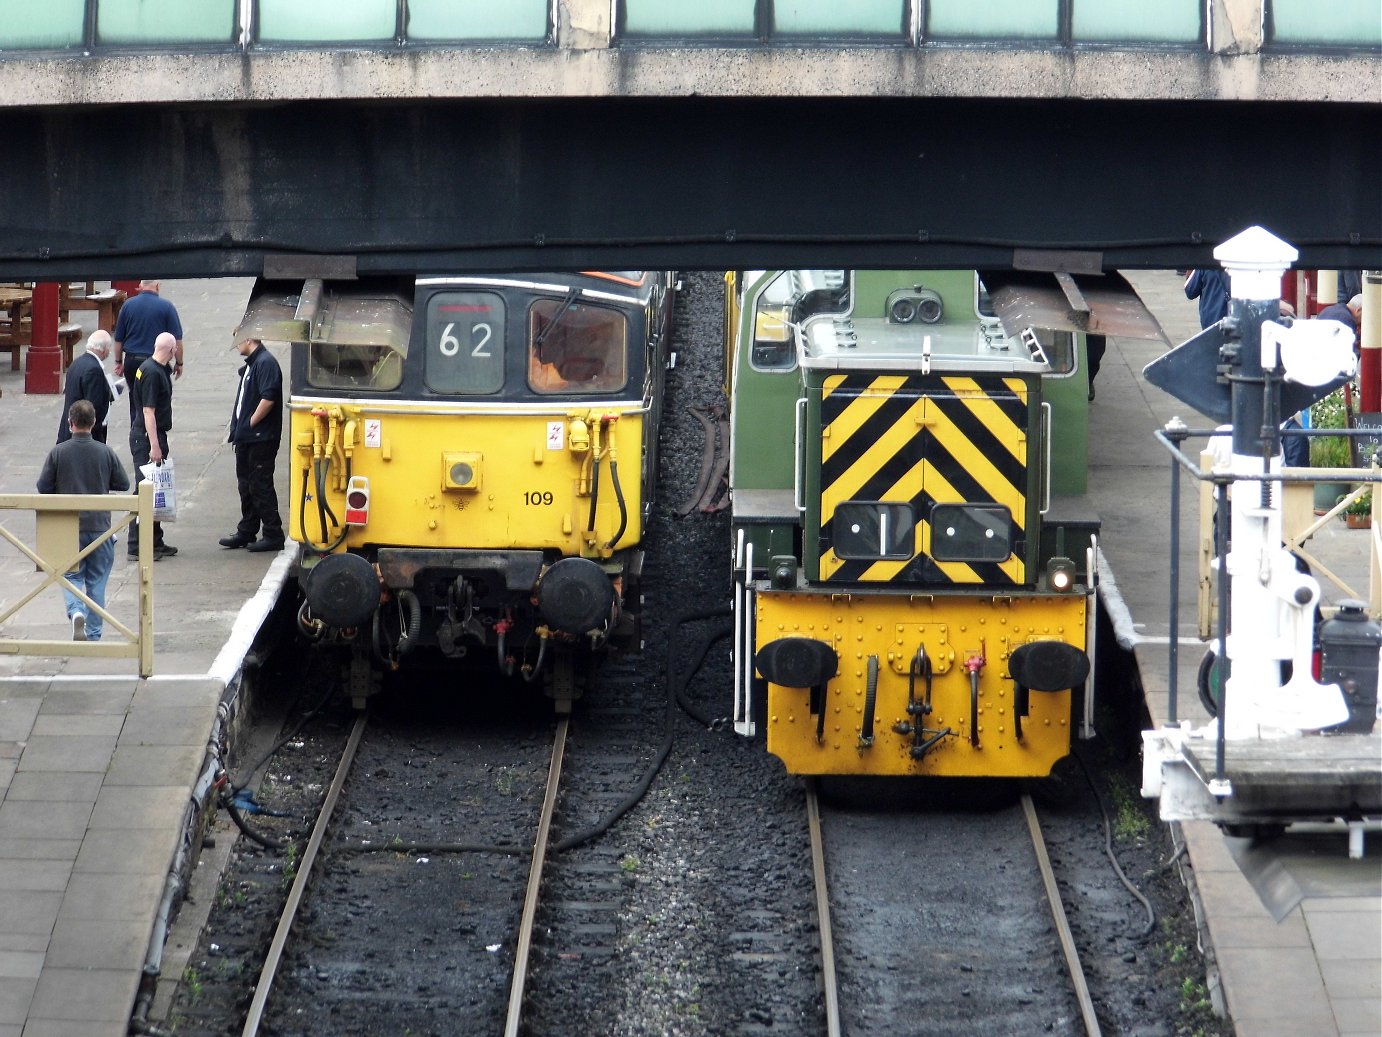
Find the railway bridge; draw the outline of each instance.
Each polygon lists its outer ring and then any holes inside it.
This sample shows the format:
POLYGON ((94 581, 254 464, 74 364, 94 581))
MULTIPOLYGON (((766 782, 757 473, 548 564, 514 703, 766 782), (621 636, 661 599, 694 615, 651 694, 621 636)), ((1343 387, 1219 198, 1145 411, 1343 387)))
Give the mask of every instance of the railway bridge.
POLYGON ((489 4, 412 0, 67 0, 10 6, 0 27, 0 135, 6 158, 0 185, 0 279, 408 272, 447 268, 984 266, 1082 269, 1211 265, 1213 245, 1259 223, 1299 247, 1303 268, 1382 268, 1382 22, 1375 0, 1159 0, 1048 0, 975 4, 961 0, 513 0, 489 4))

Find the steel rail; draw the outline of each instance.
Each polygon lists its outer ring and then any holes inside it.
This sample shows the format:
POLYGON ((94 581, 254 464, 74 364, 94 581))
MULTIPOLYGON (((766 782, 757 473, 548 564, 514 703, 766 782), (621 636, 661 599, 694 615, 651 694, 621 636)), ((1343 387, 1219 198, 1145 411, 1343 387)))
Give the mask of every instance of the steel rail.
POLYGON ((267 1001, 286 942, 300 905, 318 853, 353 762, 367 722, 367 715, 361 714, 356 721, 306 847, 298 864, 298 869, 263 966, 242 1031, 242 1037, 255 1037, 259 1031, 267 1001))
POLYGON ((1029 832, 1038 861, 1041 876, 1058 934, 1062 950, 1073 984, 1088 1037, 1101 1037, 1101 1032, 1088 986, 1064 909, 1033 802, 1029 794, 1023 792, 1021 801, 1029 832))
POLYGON ((569 726, 569 716, 561 715, 558 720, 547 784, 536 836, 527 889, 515 952, 514 968, 504 1037, 518 1037, 528 963, 543 871, 564 756, 564 749, 569 726))
POLYGON ((819 806, 815 781, 809 781, 806 788, 806 801, 816 895, 816 906, 821 948, 822 977, 824 992, 827 1037, 842 1037, 836 968, 825 865, 819 806))

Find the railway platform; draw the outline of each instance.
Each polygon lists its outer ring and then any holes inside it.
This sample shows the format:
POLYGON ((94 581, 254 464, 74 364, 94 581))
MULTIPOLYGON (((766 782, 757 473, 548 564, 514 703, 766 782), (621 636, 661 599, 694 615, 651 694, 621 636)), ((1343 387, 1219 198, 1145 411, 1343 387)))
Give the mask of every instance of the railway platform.
MULTIPOLYGON (((181 849, 186 813, 203 780, 220 708, 287 576, 287 557, 223 550, 215 541, 231 530, 238 513, 231 449, 223 442, 239 361, 229 339, 249 296, 250 280, 165 281, 163 294, 178 306, 187 335, 185 376, 175 385, 172 453, 179 463, 179 517, 166 534, 180 552, 154 565, 155 675, 141 680, 134 661, 0 656, 0 1037, 114 1037, 125 1034, 138 991, 156 958, 167 889, 181 849)), ((1382 1026, 1382 837, 1369 835, 1363 860, 1350 860, 1339 832, 1315 830, 1261 845, 1228 839, 1212 824, 1180 825, 1213 971, 1211 978, 1241 1037, 1376 1037, 1382 1026)), ((1154 721, 1165 721, 1168 599, 1166 495, 1170 460, 1151 433, 1186 408, 1144 382, 1141 368, 1163 350, 1157 343, 1115 339, 1109 342, 1092 407, 1090 490, 1101 518, 1110 592, 1124 604, 1118 638, 1134 651, 1154 721)), ((0 371, 0 492, 30 492, 57 429, 62 397, 24 395, 22 372, 0 371)), ((1128 275, 1175 344, 1197 331, 1195 305, 1184 299, 1174 273, 1128 275)), ((2 636, 41 640, 70 635, 59 593, 51 589, 7 623, 2 636)), ((1193 579, 1182 584, 1180 702, 1194 705, 1193 665, 1202 646, 1193 634, 1193 579)), ((1340 566, 1366 567, 1366 534, 1339 526, 1323 532, 1321 550, 1340 566)), ((32 564, 6 547, 0 550, 0 606, 16 599, 35 578, 32 564)), ((129 614, 138 583, 119 548, 108 597, 113 612, 129 614)), ((129 408, 120 399, 113 408, 109 441, 124 458, 129 408)), ((279 462, 281 507, 287 507, 286 464, 279 462)))
MULTIPOLYGON (((1213 996, 1228 1009, 1239 1037, 1373 1037, 1382 1032, 1382 832, 1366 833, 1362 860, 1349 859, 1347 832, 1327 825, 1292 825, 1281 838, 1256 841, 1227 837, 1211 822, 1199 821, 1178 825, 1186 847, 1189 879, 1200 905, 1213 996)), ((1152 434, 1177 415, 1190 427, 1211 428, 1214 423, 1144 381, 1140 371, 1168 347, 1151 341, 1111 339, 1091 406, 1091 496, 1103 522, 1102 545, 1110 579, 1102 589, 1105 605, 1112 605, 1119 641, 1133 652, 1154 726, 1169 720, 1169 527, 1170 455, 1152 434)), ((1182 482, 1181 562, 1177 717, 1201 725, 1208 721, 1196 694, 1196 668, 1205 649, 1196 632, 1195 488, 1182 482)), ((1181 279, 1172 272, 1130 272, 1127 276, 1161 324, 1172 346, 1199 332, 1196 306, 1183 296, 1181 279)), ((1339 521, 1330 523, 1311 540, 1309 549, 1355 587, 1368 587, 1369 531, 1350 529, 1339 521)), ((1382 774, 1382 733, 1348 737, 1347 753, 1374 785, 1382 774)), ((1325 585, 1322 600, 1336 603, 1341 593, 1325 585)))
MULTIPOLYGON (((230 335, 243 314, 251 279, 164 282, 163 295, 177 305, 186 335, 184 376, 174 385, 174 423, 169 445, 178 470, 178 519, 165 527, 167 541, 180 550, 154 564, 154 675, 141 680, 136 659, 60 658, 0 654, 0 1037, 113 1037, 125 1034, 165 906, 165 895, 184 837, 185 819, 204 774, 219 709, 287 575, 287 556, 221 549, 216 540, 233 531, 239 513, 232 448, 224 441, 240 363, 230 335)), ((25 394, 23 371, 0 370, 0 493, 32 493, 45 456, 56 439, 63 396, 25 394)), ((50 587, 6 622, 2 637, 33 640, 71 639, 60 591, 50 587)), ((118 543, 106 607, 130 626, 137 621, 138 569, 118 543)), ((0 551, 0 601, 6 608, 39 581, 33 564, 7 544, 0 551)), ((113 402, 107 439, 130 471, 127 397, 113 402)), ((33 513, 8 512, 5 523, 22 538, 33 513)), ((89 335, 99 315, 79 313, 89 335)), ((280 496, 286 500, 286 472, 280 470, 280 496)))

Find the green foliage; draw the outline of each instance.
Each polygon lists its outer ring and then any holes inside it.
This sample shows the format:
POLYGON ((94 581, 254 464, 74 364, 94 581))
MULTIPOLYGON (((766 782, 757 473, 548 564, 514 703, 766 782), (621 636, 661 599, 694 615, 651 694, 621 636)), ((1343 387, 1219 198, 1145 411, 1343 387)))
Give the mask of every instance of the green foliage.
MULTIPOLYGON (((1310 439, 1310 463, 1312 467, 1350 467, 1350 454, 1348 440, 1341 437, 1319 437, 1310 439)), ((1310 406, 1311 428, 1347 428, 1347 410, 1343 387, 1310 406)))
POLYGON ((1372 492, 1370 488, 1364 490, 1362 494, 1348 504, 1343 513, 1348 515, 1361 516, 1370 515, 1372 510, 1372 492))
POLYGON ((1150 825, 1142 809, 1140 793, 1132 788, 1122 776, 1116 776, 1111 782, 1110 791, 1114 802, 1115 814, 1113 825, 1114 836, 1120 843, 1145 836, 1149 832, 1150 825))
POLYGON ((1188 977, 1182 981, 1180 989, 1180 1010, 1185 1013, 1199 1013, 1212 1011, 1212 1006, 1206 986, 1188 977))
POLYGON ((285 887, 290 887, 296 878, 300 856, 300 851, 295 843, 289 843, 282 873, 282 882, 285 887))

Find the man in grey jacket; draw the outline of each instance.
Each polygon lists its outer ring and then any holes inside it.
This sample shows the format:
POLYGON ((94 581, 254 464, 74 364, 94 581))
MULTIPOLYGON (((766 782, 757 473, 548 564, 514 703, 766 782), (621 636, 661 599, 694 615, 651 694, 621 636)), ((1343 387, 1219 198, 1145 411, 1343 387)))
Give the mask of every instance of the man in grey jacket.
MULTIPOLYGON (((77 400, 69 410, 70 439, 53 447, 45 461, 36 486, 39 493, 92 494, 129 491, 129 478, 113 449, 92 437, 96 411, 89 400, 77 400)), ((97 605, 104 609, 106 588, 114 557, 114 543, 107 538, 80 562, 77 569, 66 574, 69 581, 79 588, 97 605)), ((72 624, 74 641, 100 641, 103 625, 101 614, 88 611, 86 603, 64 587, 67 614, 72 624)), ((90 510, 79 513, 79 547, 83 550, 108 531, 111 525, 110 512, 90 510)))

